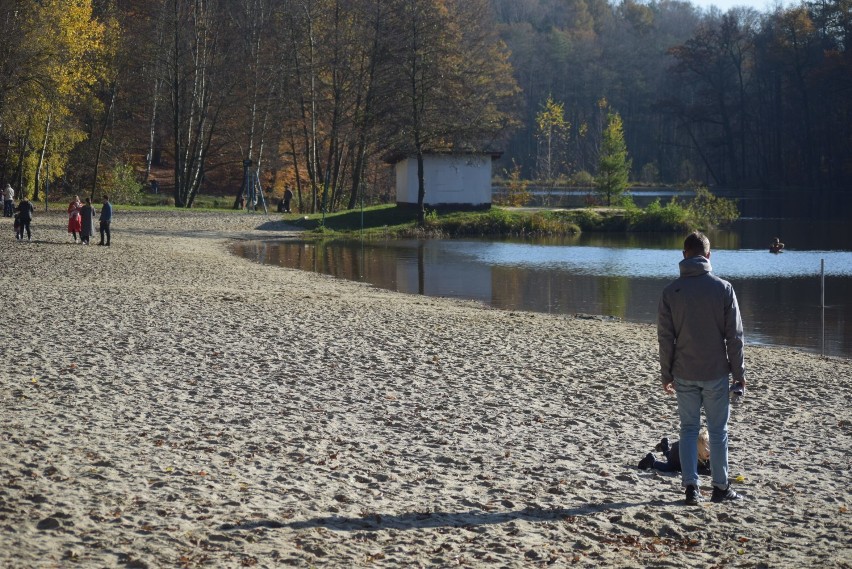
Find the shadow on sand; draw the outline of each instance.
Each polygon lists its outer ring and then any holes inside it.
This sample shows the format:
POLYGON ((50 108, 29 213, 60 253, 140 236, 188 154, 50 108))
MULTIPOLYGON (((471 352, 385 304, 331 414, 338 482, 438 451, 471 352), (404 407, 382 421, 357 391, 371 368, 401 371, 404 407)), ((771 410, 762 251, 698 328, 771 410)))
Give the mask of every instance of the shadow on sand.
POLYGON ((263 527, 277 529, 286 528, 297 530, 323 527, 334 531, 379 531, 393 529, 402 530, 425 529, 447 527, 466 527, 502 524, 517 520, 532 522, 547 522, 640 506, 669 506, 678 502, 654 501, 636 503, 626 502, 591 504, 571 508, 539 509, 529 508, 507 512, 484 512, 480 511, 460 512, 439 512, 407 513, 394 515, 370 514, 359 517, 331 516, 314 518, 300 521, 284 522, 273 520, 258 520, 236 524, 222 524, 219 529, 224 531, 239 530, 250 530, 263 527))

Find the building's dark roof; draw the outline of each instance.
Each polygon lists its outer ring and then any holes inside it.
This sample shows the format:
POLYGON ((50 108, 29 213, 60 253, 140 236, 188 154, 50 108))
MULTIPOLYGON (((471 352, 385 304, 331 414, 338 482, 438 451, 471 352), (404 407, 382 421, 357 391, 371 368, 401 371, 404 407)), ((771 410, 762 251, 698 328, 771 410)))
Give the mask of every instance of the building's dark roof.
MULTIPOLYGON (((446 156, 453 155, 457 156, 490 155, 492 159, 498 159, 502 156, 503 152, 490 150, 476 151, 431 150, 423 152, 424 156, 431 155, 441 155, 446 156)), ((394 152, 386 155, 383 159, 386 163, 393 165, 406 159, 415 157, 415 152, 394 152)))

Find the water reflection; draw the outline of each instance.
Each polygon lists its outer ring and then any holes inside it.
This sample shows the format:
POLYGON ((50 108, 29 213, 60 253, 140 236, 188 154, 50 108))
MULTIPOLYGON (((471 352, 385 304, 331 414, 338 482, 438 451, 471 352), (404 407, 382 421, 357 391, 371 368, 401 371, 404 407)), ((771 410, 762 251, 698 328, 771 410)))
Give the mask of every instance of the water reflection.
MULTIPOLYGON (((365 244, 361 242, 244 242, 234 247, 237 254, 262 262, 368 282, 376 286, 405 293, 473 299, 501 309, 573 314, 578 313, 609 315, 637 322, 654 322, 661 288, 676 276, 680 239, 665 248, 657 248, 637 235, 632 247, 603 246, 606 238, 590 237, 594 245, 537 244, 505 242, 441 240, 404 240, 365 244)), ((826 353, 852 357, 852 306, 842 293, 852 287, 852 253, 840 251, 789 251, 777 256, 762 250, 731 250, 714 248, 712 263, 717 274, 733 282, 740 300, 748 342, 792 346, 817 352, 821 350, 820 258, 826 261, 826 353)))

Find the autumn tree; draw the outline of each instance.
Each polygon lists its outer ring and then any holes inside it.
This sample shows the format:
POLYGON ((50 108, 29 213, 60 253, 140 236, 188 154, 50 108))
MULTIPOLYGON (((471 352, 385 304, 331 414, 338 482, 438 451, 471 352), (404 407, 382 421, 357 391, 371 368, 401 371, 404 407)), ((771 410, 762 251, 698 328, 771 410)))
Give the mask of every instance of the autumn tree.
POLYGON ((391 32, 395 42, 393 75, 399 80, 394 89, 397 97, 393 118, 398 134, 395 144, 399 153, 413 155, 417 161, 418 199, 417 210, 418 222, 423 223, 425 215, 424 151, 448 151, 481 150, 504 133, 513 122, 512 105, 517 92, 504 46, 492 32, 490 7, 485 0, 396 0, 391 32))
POLYGON ((558 103, 549 95, 536 117, 536 135, 539 142, 538 158, 537 162, 538 178, 544 180, 551 180, 559 174, 561 164, 559 159, 570 126, 564 116, 564 104, 558 103))
MULTIPOLYGON (((43 170, 49 168, 52 176, 62 175, 69 154, 86 135, 75 113, 78 101, 86 97, 89 89, 97 79, 98 71, 94 62, 102 48, 103 27, 92 15, 90 0, 43 0, 38 2, 1 3, 3 39, 0 43, 0 126, 9 144, 8 150, 15 149, 16 157, 12 168, 15 173, 15 181, 23 194, 38 199, 43 170)), ((9 170, 8 153, 5 171, 9 170)))
POLYGON ((351 108, 353 124, 352 149, 352 170, 349 201, 347 205, 349 209, 355 208, 359 198, 363 199, 364 185, 369 158, 379 155, 385 147, 379 135, 382 115, 381 109, 386 103, 389 94, 386 82, 382 81, 383 74, 390 62, 388 56, 388 39, 385 33, 388 26, 389 8, 385 0, 366 0, 359 11, 360 17, 355 19, 358 36, 364 39, 359 45, 363 47, 352 57, 354 74, 353 88, 357 94, 351 108))
POLYGON ((324 0, 293 0, 284 13, 282 41, 286 42, 281 52, 288 55, 286 69, 281 72, 288 86, 278 94, 284 98, 284 129, 288 136, 292 155, 300 209, 315 212, 319 203, 321 183, 320 162, 322 154, 321 110, 320 59, 319 51, 321 46, 318 35, 324 0), (303 203, 302 177, 307 178, 309 197, 307 208, 303 203), (304 175, 300 170, 300 163, 304 165, 304 175))

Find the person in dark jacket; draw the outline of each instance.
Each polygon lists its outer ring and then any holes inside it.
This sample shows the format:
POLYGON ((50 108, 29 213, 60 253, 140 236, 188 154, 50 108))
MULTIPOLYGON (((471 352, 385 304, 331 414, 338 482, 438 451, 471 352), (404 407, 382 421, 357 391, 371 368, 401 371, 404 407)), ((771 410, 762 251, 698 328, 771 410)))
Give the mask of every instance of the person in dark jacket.
POLYGON ((94 235, 94 217, 95 211, 91 203, 91 198, 85 198, 85 205, 83 205, 80 211, 81 219, 81 244, 89 245, 91 236, 94 235))
POLYGON ((291 213, 291 202, 293 198, 293 193, 289 186, 285 186, 282 202, 283 202, 282 208, 283 212, 291 213))
POLYGON ((103 196, 103 204, 99 220, 100 230, 100 241, 98 245, 105 246, 110 246, 111 238, 111 228, 110 230, 112 215, 112 207, 108 196, 103 196))
POLYGON ((18 213, 19 227, 17 236, 18 240, 23 240, 24 231, 26 231, 28 241, 31 241, 31 230, 30 225, 33 218, 34 209, 32 204, 26 197, 22 197, 17 208, 18 213))
POLYGON ((710 457, 713 490, 711 500, 717 502, 742 499, 730 486, 728 478, 728 420, 730 415, 729 396, 731 376, 736 388, 745 388, 745 378, 743 327, 736 295, 730 283, 715 276, 710 265, 710 241, 702 232, 694 232, 684 239, 683 258, 679 263, 680 277, 663 289, 659 304, 657 326, 662 385, 667 394, 676 394, 680 425, 679 455, 682 468, 682 483, 686 491, 686 505, 694 505, 702 501, 697 470, 697 439, 701 423, 701 412, 703 407, 710 439, 710 457))
MULTIPOLYGON (((680 442, 676 441, 670 445, 668 438, 665 437, 656 445, 655 450, 663 455, 666 460, 665 462, 656 460, 655 454, 649 453, 639 462, 638 467, 641 470, 653 469, 662 472, 681 472, 680 451, 680 442)), ((707 475, 711 474, 709 460, 710 456, 709 437, 706 428, 702 428, 698 435, 697 454, 697 470, 699 474, 707 475)))

